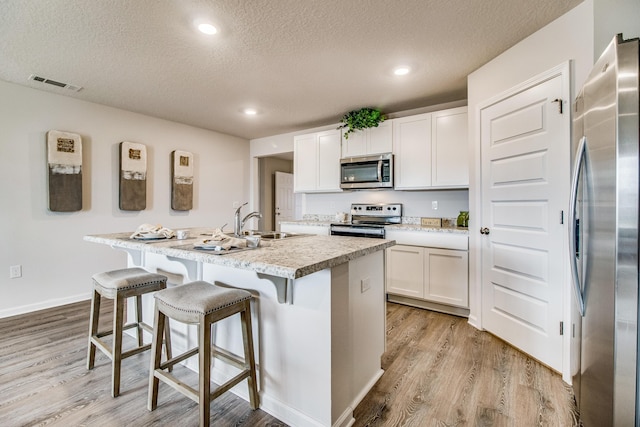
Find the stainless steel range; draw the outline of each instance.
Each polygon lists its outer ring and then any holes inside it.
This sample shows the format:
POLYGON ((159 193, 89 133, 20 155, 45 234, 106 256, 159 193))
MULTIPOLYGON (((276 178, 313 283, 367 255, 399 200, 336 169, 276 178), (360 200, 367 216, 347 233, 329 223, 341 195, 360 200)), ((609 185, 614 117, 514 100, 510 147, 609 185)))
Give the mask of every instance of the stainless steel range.
POLYGON ((356 237, 385 238, 385 231, 384 226, 391 224, 400 224, 402 215, 402 204, 352 204, 350 213, 351 217, 351 223, 335 223, 330 225, 330 235, 336 235, 356 237))

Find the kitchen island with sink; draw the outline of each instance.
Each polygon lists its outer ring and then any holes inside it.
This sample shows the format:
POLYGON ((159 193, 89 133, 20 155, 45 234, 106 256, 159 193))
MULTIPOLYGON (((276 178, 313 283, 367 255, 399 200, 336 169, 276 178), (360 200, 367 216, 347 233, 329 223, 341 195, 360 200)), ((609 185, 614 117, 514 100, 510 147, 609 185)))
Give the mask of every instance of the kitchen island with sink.
MULTIPOLYGON (((194 245, 209 231, 205 229, 189 229, 191 238, 141 241, 128 238, 131 233, 120 233, 84 236, 86 241, 103 244, 128 252, 128 266, 139 266, 167 276, 171 287, 196 280, 204 280, 222 286, 237 287, 250 291, 254 296, 252 312, 261 404, 262 409, 290 425, 303 426, 349 426, 353 421, 353 410, 382 374, 380 359, 385 347, 385 318, 384 249, 393 245, 394 241, 388 240, 333 236, 292 236, 280 239, 262 239, 259 247, 225 253, 195 249, 194 245)), ((216 345, 238 355, 243 355, 239 320, 233 317, 216 325, 213 339, 216 345)), ((196 327, 171 323, 174 354, 197 345, 196 327)), ((213 382, 220 383, 236 373, 235 368, 225 365, 214 359, 212 367, 213 382)), ((143 303, 145 320, 153 317, 153 297, 149 296, 143 303)), ((239 384, 232 391, 247 400, 246 386, 239 384)), ((187 366, 197 371, 197 361, 188 360, 187 366)))

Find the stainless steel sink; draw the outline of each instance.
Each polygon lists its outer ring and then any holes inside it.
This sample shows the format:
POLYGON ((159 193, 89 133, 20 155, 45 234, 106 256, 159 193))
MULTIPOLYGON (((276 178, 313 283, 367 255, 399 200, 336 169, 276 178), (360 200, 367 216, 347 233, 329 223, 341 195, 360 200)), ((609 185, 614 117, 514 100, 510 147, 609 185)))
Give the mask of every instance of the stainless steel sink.
POLYGON ((243 231, 242 231, 241 235, 246 236, 263 236, 264 231, 252 230, 245 230, 243 231))
POLYGON ((279 232, 264 232, 260 235, 262 239, 273 239, 271 240, 280 239, 284 239, 298 237, 302 237, 311 236, 312 234, 297 233, 279 232))
MULTIPOLYGON (((297 237, 303 237, 312 235, 313 234, 298 233, 280 232, 272 231, 250 230, 243 230, 241 234, 243 236, 259 236, 264 239, 274 240, 277 239, 283 239, 297 237)), ((203 235, 211 235, 209 232, 209 234, 203 233, 203 235)))
POLYGON ((293 237, 297 234, 292 233, 276 232, 270 232, 266 233, 262 233, 261 238, 266 239, 282 239, 292 237, 293 237))

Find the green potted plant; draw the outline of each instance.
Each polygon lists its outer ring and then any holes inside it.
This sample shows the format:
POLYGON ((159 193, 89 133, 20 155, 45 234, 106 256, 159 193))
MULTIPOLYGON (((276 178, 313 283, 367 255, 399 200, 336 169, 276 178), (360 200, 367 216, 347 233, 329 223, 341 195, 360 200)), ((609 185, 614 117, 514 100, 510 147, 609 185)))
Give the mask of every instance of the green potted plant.
POLYGON ((344 134, 345 139, 348 139, 349 133, 360 130, 377 126, 387 118, 378 109, 365 107, 358 110, 354 110, 347 113, 342 117, 341 121, 342 125, 336 129, 342 129, 347 128, 347 130, 344 134))

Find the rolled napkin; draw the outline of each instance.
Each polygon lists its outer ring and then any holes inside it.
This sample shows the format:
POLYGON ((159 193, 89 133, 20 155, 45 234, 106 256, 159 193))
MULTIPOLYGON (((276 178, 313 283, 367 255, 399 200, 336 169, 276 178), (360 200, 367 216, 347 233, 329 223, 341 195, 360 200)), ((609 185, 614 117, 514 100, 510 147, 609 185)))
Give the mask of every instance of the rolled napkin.
POLYGON ((154 236, 159 237, 170 238, 175 237, 175 233, 173 230, 163 227, 159 224, 155 225, 146 223, 139 226, 136 230, 129 238, 142 238, 154 236))
POLYGON ((229 250, 233 247, 240 248, 247 248, 247 242, 245 239, 233 237, 223 233, 221 229, 215 229, 212 234, 212 236, 208 238, 203 240, 194 246, 218 246, 225 250, 229 250))

